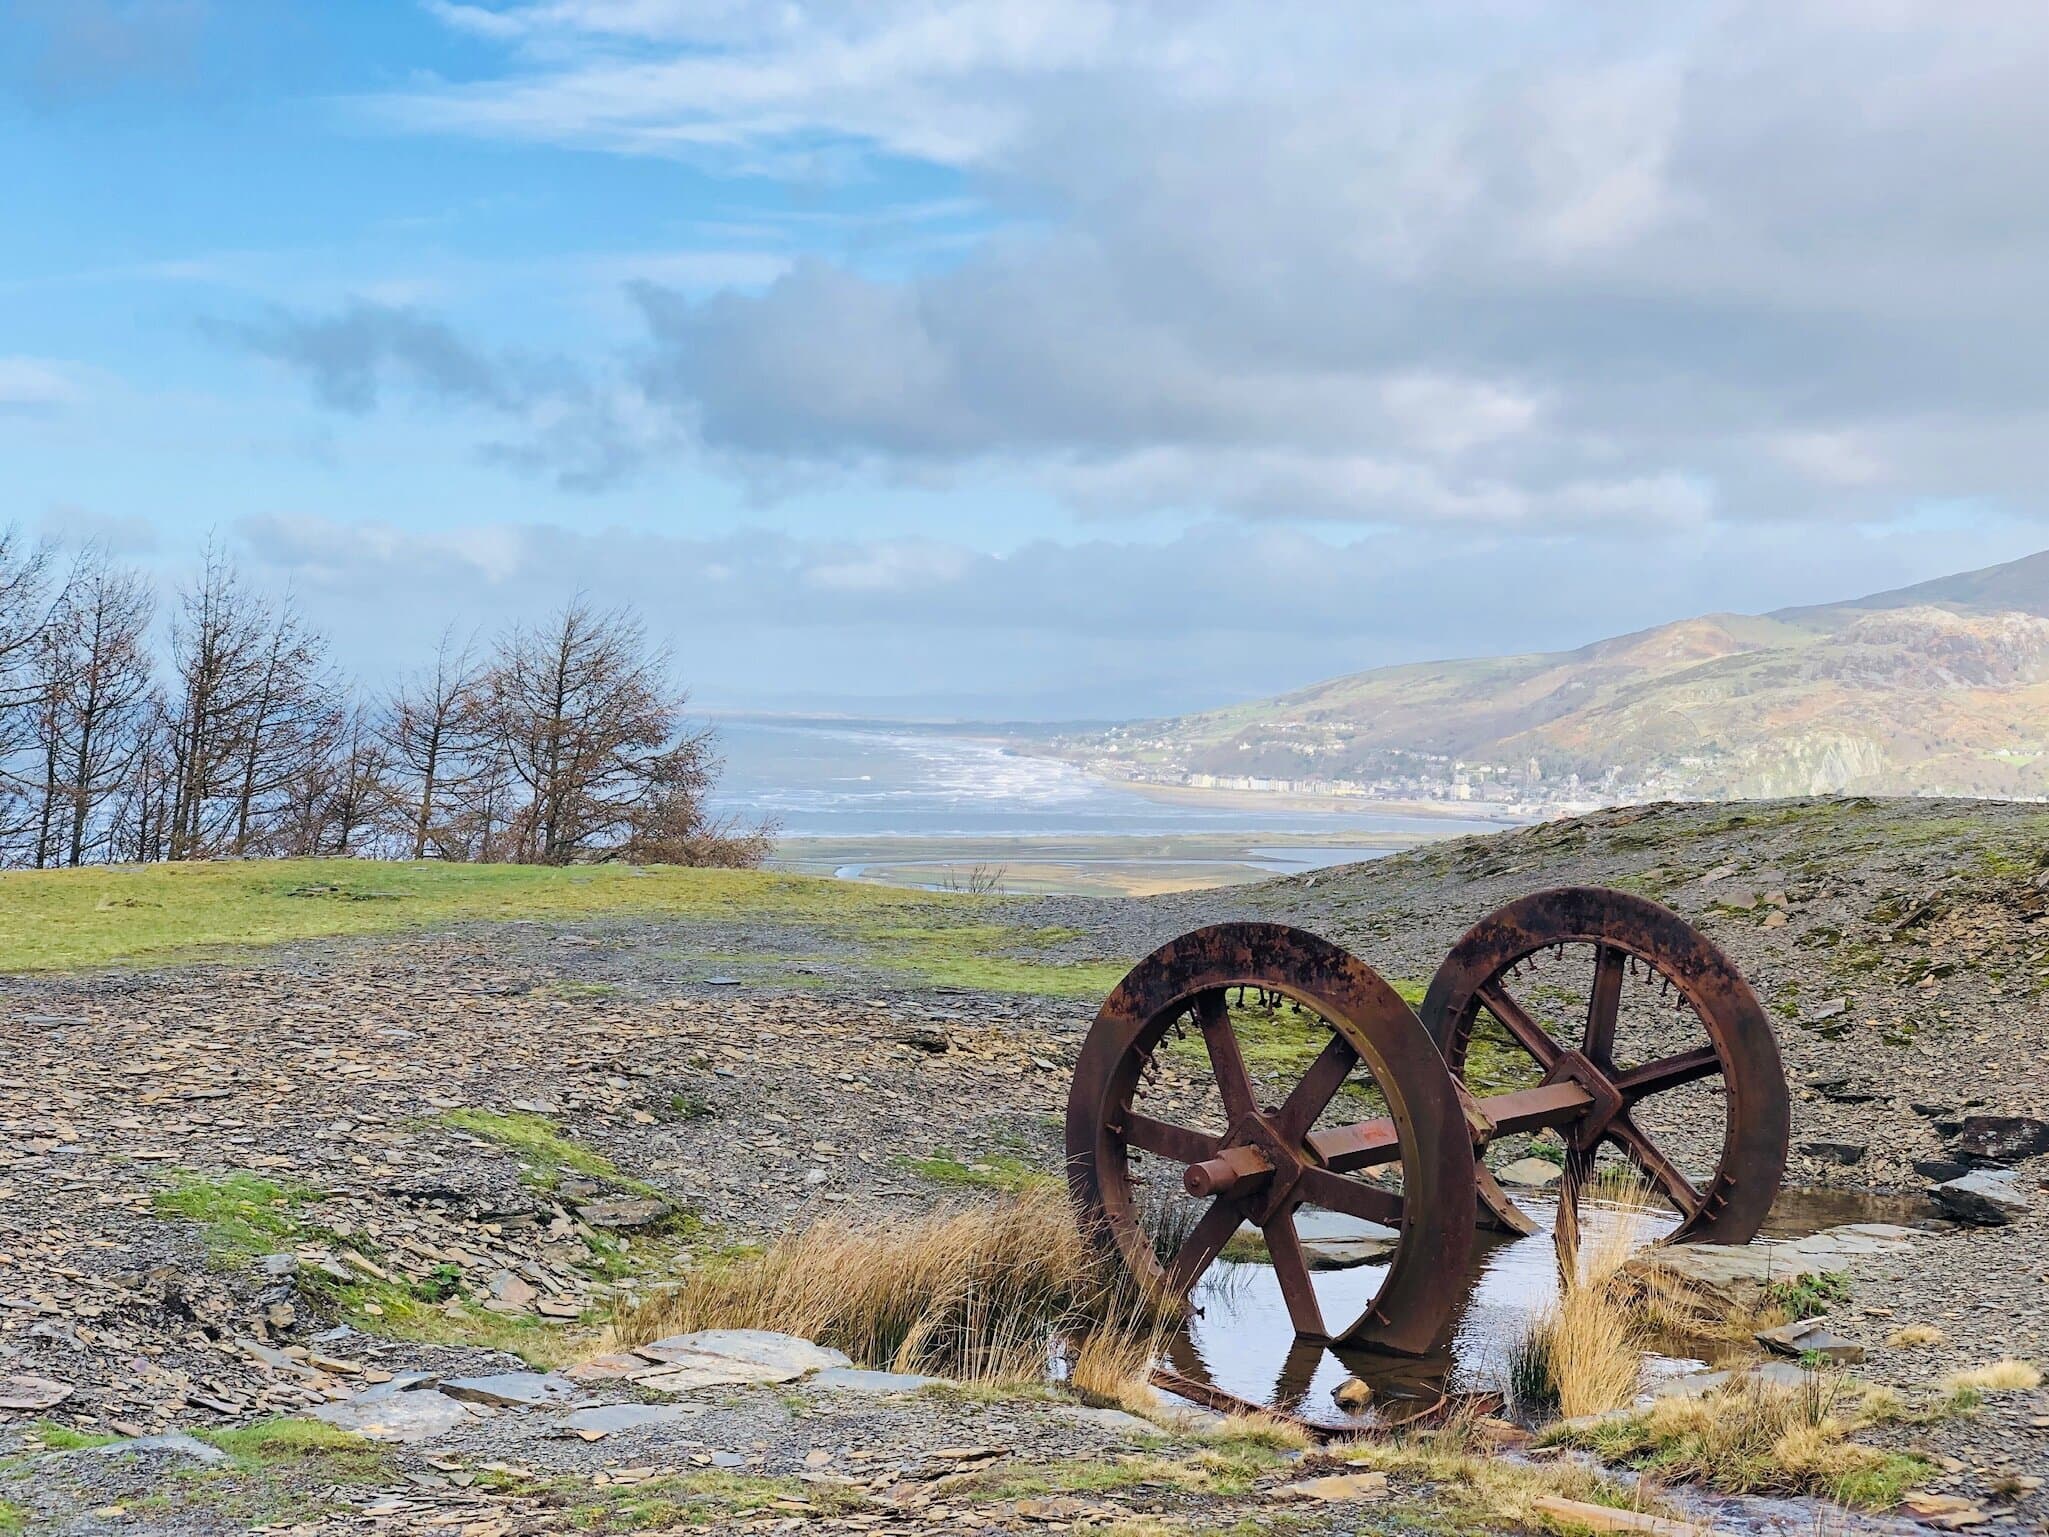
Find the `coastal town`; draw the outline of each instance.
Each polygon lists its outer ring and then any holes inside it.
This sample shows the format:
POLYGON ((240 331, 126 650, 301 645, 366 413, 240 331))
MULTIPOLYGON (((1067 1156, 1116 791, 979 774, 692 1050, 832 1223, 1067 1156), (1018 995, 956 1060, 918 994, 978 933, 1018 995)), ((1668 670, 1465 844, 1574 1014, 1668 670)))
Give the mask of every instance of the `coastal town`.
POLYGON ((1625 784, 1617 771, 1590 781, 1572 769, 1549 772, 1536 756, 1512 762, 1471 760, 1450 754, 1392 748, 1359 749, 1333 729, 1314 734, 1297 724, 1284 724, 1222 744, 1198 744, 1160 730, 1158 722, 1111 727, 1094 736, 1062 738, 1051 745, 1052 753, 1104 779, 1123 784, 1372 802, 1466 804, 1518 820, 1538 820, 1655 797, 1656 785, 1625 784))

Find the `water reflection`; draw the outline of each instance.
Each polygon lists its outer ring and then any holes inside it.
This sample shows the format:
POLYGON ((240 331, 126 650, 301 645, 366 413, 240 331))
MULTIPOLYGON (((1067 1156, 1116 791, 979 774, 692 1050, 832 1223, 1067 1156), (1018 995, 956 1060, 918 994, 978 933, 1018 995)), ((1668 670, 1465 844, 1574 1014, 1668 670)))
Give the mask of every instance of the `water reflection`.
MULTIPOLYGON (((1332 1424, 1353 1422, 1330 1395, 1350 1375, 1371 1384, 1377 1400, 1393 1405, 1432 1400, 1442 1391, 1496 1391, 1504 1387, 1509 1348, 1558 1294, 1559 1280, 1552 1234, 1557 1202, 1518 1190, 1517 1201, 1540 1226, 1528 1237, 1480 1230, 1458 1310, 1446 1341, 1430 1357, 1402 1358, 1302 1341, 1296 1336, 1271 1266, 1254 1262, 1218 1262, 1191 1299, 1200 1311, 1168 1344, 1166 1364, 1177 1373, 1247 1399, 1332 1424)), ((1775 1207, 1761 1241, 1782 1241, 1852 1222, 1911 1222, 1925 1214, 1907 1198, 1860 1196, 1830 1191, 1788 1191, 1775 1207)), ((1326 1318, 1354 1318, 1370 1303, 1385 1277, 1385 1259, 1318 1273, 1313 1278, 1326 1318)), ((1674 1214, 1612 1208, 1590 1201, 1581 1208, 1586 1240, 1594 1245, 1619 1222, 1636 1225, 1638 1241, 1651 1243, 1678 1225, 1674 1214)), ((1669 1341, 1645 1363, 1651 1373, 1689 1371, 1703 1364, 1695 1342, 1669 1341)))

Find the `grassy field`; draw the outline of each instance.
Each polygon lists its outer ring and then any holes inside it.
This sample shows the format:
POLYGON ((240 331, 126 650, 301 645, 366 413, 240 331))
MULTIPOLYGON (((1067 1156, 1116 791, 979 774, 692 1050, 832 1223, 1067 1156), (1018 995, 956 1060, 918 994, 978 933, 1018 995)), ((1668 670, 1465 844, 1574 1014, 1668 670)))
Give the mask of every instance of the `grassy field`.
POLYGON ((295 860, 152 865, 0 874, 0 971, 45 971, 202 957, 239 947, 334 936, 372 934, 464 920, 563 919, 643 915, 713 923, 753 922, 799 930, 848 946, 880 966, 947 981, 1012 990, 1084 994, 1108 989, 1122 968, 1048 966, 1031 960, 1034 932, 988 921, 985 899, 775 873, 622 866, 568 868, 340 860, 295 860))

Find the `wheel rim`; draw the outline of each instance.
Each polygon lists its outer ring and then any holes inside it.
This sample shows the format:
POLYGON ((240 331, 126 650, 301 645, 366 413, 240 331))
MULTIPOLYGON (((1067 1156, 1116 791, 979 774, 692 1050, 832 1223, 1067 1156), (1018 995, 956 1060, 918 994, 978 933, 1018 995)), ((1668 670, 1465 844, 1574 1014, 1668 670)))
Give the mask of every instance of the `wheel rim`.
POLYGON ((1138 964, 1105 1001, 1078 1061, 1066 1125, 1070 1188, 1085 1228, 1147 1288, 1182 1299, 1192 1292, 1243 1222, 1261 1227, 1296 1331, 1304 1337, 1414 1354, 1428 1350, 1450 1317, 1470 1252, 1473 1167, 1470 1133, 1440 1056, 1411 1010, 1377 974, 1346 952, 1301 931, 1268 924, 1227 924, 1183 935, 1138 964), (1302 1249, 1294 1214, 1308 1204, 1391 1226, 1399 1236, 1381 1288, 1356 1319, 1325 1318, 1302 1249), (1255 986, 1294 1000, 1322 1021, 1330 1033, 1320 1052, 1277 1093, 1248 1068, 1225 990, 1255 986), (1140 1081, 1170 1029, 1191 1018, 1222 1110, 1221 1124, 1193 1125, 1146 1112, 1140 1081), (1162 1165, 1208 1204, 1163 1260, 1134 1184, 1133 1152, 1162 1165), (1384 1098, 1390 1130, 1338 1157, 1329 1152, 1334 1127, 1318 1125, 1334 1097, 1360 1069, 1384 1098), (1400 1193, 1357 1173, 1395 1167, 1400 1171, 1400 1193))
POLYGON ((1790 1130, 1790 1105, 1776 1040, 1752 990, 1723 952, 1671 910, 1641 897, 1603 888, 1577 887, 1541 892, 1512 903, 1479 922, 1457 943, 1433 979, 1420 1014, 1452 1073, 1463 1081, 1481 1010, 1551 1079, 1571 1077, 1591 1090, 1596 1106, 1577 1134, 1569 1127, 1558 1231, 1561 1247, 1574 1239, 1577 1198, 1601 1144, 1617 1148, 1679 1214, 1680 1222, 1662 1241, 1741 1244, 1756 1236, 1779 1190, 1790 1130), (1723 1138, 1715 1170, 1696 1183, 1645 1127, 1639 1108, 1658 1095, 1717 1079, 1723 1088, 1723 1138), (1654 983, 1692 1018, 1706 1042, 1627 1066, 1617 1063, 1617 1029, 1626 989, 1654 983), (1590 951, 1584 1018, 1576 1038, 1560 1039, 1516 991, 1516 971, 1546 952, 1577 948, 1590 951))

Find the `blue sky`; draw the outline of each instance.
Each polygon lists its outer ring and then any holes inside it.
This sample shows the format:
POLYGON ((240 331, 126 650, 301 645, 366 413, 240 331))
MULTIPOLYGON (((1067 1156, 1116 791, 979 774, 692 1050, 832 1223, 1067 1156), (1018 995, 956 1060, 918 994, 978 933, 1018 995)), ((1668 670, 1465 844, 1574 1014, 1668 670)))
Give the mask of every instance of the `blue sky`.
POLYGON ((704 703, 1055 716, 1193 708, 1386 661, 1569 645, 1692 612, 1827 600, 2041 548, 2049 205, 2039 177, 2049 33, 2033 5, 1987 3, 1966 36, 1937 8, 1902 3, 1321 5, 580 0, 324 4, 214 0, 11 0, 0 17, 0 515, 72 541, 93 537, 175 582, 210 535, 267 585, 290 586, 366 678, 401 667, 447 625, 488 631, 582 589, 643 608, 704 703))

